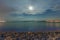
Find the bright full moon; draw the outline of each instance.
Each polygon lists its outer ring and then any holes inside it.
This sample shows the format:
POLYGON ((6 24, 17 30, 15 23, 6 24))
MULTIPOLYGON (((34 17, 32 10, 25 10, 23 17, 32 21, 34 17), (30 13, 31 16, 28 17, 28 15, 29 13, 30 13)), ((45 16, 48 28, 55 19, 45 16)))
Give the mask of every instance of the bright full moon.
POLYGON ((32 11, 33 9, 34 11, 34 7, 33 6, 29 6, 28 9, 32 11))

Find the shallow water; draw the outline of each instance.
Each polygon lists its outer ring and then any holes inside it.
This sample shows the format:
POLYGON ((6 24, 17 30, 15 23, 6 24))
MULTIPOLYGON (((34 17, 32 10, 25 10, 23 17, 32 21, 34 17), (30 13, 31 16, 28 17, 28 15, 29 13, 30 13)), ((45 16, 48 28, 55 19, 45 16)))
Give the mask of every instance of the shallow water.
POLYGON ((59 31, 60 29, 60 23, 53 23, 41 22, 8 22, 4 23, 0 23, 0 31, 15 31, 20 32, 24 32, 33 31, 31 32, 40 31, 59 31))

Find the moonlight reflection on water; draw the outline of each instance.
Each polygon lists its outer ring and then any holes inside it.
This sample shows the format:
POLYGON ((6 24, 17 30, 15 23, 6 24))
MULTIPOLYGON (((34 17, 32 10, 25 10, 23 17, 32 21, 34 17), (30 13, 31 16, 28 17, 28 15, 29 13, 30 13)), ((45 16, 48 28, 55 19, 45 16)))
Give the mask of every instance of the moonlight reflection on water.
POLYGON ((38 31, 59 31, 60 29, 60 23, 52 23, 40 22, 0 22, 0 29, 4 31, 13 31, 11 30, 22 32, 33 31, 33 32, 38 31))

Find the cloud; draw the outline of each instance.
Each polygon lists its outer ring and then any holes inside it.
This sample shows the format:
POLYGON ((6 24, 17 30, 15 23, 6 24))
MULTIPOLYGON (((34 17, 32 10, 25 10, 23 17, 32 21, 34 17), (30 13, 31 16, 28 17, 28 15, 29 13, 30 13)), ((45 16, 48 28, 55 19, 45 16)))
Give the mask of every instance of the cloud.
POLYGON ((58 0, 56 1, 54 1, 51 7, 52 10, 55 11, 60 11, 60 1, 58 0))
POLYGON ((54 11, 60 11, 60 5, 57 4, 53 6, 52 9, 54 11))
POLYGON ((1 3, 0 6, 0 14, 6 14, 10 12, 16 11, 16 9, 12 7, 10 7, 7 5, 3 3, 1 3))
POLYGON ((15 12, 17 10, 15 8, 11 7, 10 7, 4 3, 0 3, 0 19, 6 19, 10 12, 15 12))

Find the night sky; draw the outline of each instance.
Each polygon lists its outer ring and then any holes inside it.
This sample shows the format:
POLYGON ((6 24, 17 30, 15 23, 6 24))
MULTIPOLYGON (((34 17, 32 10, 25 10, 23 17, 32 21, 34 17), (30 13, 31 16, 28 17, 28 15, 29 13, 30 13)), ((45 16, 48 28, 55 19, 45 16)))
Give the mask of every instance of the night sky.
POLYGON ((60 20, 60 0, 0 0, 0 20, 13 21, 23 21, 27 20, 25 21, 36 20, 52 20, 50 19, 55 20, 60 20))

